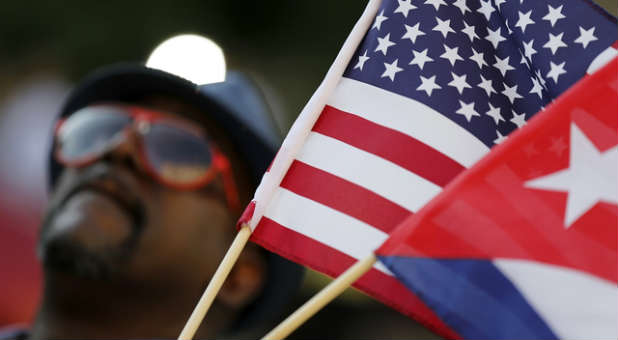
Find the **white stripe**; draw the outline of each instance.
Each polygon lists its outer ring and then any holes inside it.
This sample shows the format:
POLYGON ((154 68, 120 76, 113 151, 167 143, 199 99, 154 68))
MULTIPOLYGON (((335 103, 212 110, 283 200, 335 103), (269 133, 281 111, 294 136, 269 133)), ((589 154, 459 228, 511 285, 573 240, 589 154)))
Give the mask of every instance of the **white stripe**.
POLYGON ((580 271, 532 261, 498 259, 493 262, 512 283, 517 287, 528 302, 532 306, 559 338, 576 339, 616 339, 618 335, 617 321, 618 317, 618 288, 615 284, 580 271))
POLYGON ((615 58, 618 54, 618 50, 611 46, 602 52, 592 61, 587 70, 587 74, 592 74, 615 58))
POLYGON ((413 212, 417 211, 441 191, 441 187, 389 161, 340 141, 313 131, 307 139, 305 145, 298 155, 297 159, 314 167, 318 168, 363 187, 413 212))
MULTIPOLYGON (((266 210, 264 216, 287 228, 297 232, 359 260, 366 258, 386 240, 388 234, 365 223, 312 200, 305 198, 283 188, 278 188, 271 203, 266 210)), ((393 275, 379 261, 373 267, 389 275, 393 275)))
POLYGON ((340 110, 360 116, 375 123, 398 131, 413 137, 439 151, 465 167, 470 167, 490 150, 490 149, 472 134, 428 106, 422 103, 359 81, 343 77, 327 104, 340 110))
POLYGON ((380 6, 382 0, 370 0, 361 16, 353 28, 322 82, 305 106, 291 127, 278 152, 272 164, 269 176, 265 176, 256 190, 253 201, 256 203, 254 212, 249 223, 252 230, 256 227, 270 201, 272 196, 290 167, 296 155, 301 148, 306 137, 311 130, 321 113, 328 99, 337 85, 348 64, 356 52, 357 48, 372 24, 380 6))

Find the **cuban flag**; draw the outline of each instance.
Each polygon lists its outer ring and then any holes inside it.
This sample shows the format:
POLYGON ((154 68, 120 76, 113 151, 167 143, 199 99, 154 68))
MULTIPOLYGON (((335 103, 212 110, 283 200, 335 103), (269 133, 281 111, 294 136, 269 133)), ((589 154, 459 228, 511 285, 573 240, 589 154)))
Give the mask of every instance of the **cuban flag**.
POLYGON ((553 339, 616 339, 618 318, 617 236, 618 220, 618 58, 582 80, 551 105, 470 169, 447 186, 444 191, 416 214, 407 219, 376 252, 381 262, 426 303, 447 325, 464 338, 553 339))

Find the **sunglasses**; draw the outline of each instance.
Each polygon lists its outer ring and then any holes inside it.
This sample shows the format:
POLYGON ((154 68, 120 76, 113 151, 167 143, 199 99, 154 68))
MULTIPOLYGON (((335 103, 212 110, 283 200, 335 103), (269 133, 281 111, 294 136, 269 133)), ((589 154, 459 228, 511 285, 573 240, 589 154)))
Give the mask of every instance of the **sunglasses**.
POLYGON ((197 126, 168 114, 147 109, 138 106, 107 104, 90 106, 80 109, 67 118, 58 122, 55 133, 55 156, 58 162, 67 167, 80 168, 90 165, 131 138, 135 138, 137 161, 145 171, 161 184, 177 190, 196 190, 209 184, 220 174, 222 178, 228 207, 235 209, 239 207, 238 196, 228 160, 197 126))

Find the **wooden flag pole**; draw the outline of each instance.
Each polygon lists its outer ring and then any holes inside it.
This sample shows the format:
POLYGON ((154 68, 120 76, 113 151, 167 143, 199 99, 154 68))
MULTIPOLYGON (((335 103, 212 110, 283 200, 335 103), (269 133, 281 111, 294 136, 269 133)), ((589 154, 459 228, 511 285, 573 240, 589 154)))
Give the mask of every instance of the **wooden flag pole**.
POLYGON ((360 277, 372 268, 377 259, 373 253, 370 256, 356 263, 348 269, 293 313, 281 323, 261 339, 276 340, 284 339, 306 321, 339 295, 360 277))
POLYGON ((246 244, 251 234, 251 229, 247 224, 243 224, 240 229, 231 245, 204 292, 179 336, 178 339, 183 340, 188 340, 192 339, 211 305, 246 244))

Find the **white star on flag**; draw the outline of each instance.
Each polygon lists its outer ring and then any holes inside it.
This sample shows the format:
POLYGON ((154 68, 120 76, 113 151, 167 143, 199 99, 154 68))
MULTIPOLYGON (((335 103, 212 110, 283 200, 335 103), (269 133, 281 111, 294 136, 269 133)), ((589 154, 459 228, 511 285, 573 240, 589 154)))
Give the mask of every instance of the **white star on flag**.
POLYGON ((494 107, 490 102, 489 104, 490 110, 485 113, 485 114, 493 119, 496 125, 498 125, 500 121, 504 121, 504 118, 501 116, 500 111, 500 107, 494 107))
POLYGON ((445 52, 439 57, 449 60, 449 61, 453 67, 455 63, 458 59, 459 60, 463 61, 463 59, 458 53, 458 47, 451 48, 446 45, 443 45, 445 52))
POLYGON ((543 97, 542 92, 543 88, 537 78, 533 76, 531 79, 533 86, 529 93, 533 93, 538 95, 541 100, 543 97))
POLYGON ((420 30, 420 23, 415 24, 417 25, 412 26, 404 25, 406 29, 406 33, 403 35, 401 39, 409 39, 412 43, 416 43, 417 36, 424 35, 426 34, 424 32, 420 30))
POLYGON ((564 191, 568 193, 565 215, 564 226, 567 230, 578 219, 594 206, 597 202, 604 201, 612 203, 618 203, 618 145, 604 152, 600 152, 574 122, 571 127, 569 168, 538 178, 526 182, 525 187, 554 191, 564 191))
POLYGON ((486 0, 481 0, 481 8, 478 9, 477 12, 481 13, 485 16, 487 21, 489 21, 491 16, 491 14, 496 10, 492 7, 491 0, 484 1, 486 0))
POLYGON ((474 108, 474 102, 469 103, 469 104, 459 100, 460 106, 460 108, 455 112, 464 116, 468 122, 470 122, 473 116, 480 116, 480 115, 474 108))
POLYGON ((489 28, 487 29, 488 33, 488 35, 484 38, 487 40, 492 43, 493 47, 497 50, 499 43, 506 40, 501 34, 501 28, 499 27, 495 30, 493 30, 489 28))
POLYGON ((486 92, 488 97, 492 96, 491 95, 491 93, 497 93, 493 87, 491 79, 486 79, 482 76, 484 75, 480 75, 481 79, 481 84, 480 82, 477 86, 481 88, 486 92))
POLYGON ((534 39, 532 39, 528 42, 523 42, 524 48, 524 54, 531 62, 532 58, 532 55, 536 54, 537 52, 533 47, 534 39))
POLYGON ((381 51, 385 56, 387 53, 388 48, 396 44, 391 41, 390 40, 390 33, 388 33, 382 38, 378 37, 378 45, 374 51, 381 51))
POLYGON ((427 56, 428 50, 427 48, 421 52, 418 52, 414 50, 412 51, 414 55, 414 59, 410 61, 409 65, 416 65, 422 70, 425 64, 425 63, 434 61, 433 59, 427 56))
POLYGON ((385 70, 381 77, 388 77, 393 81, 396 74, 397 73, 403 70, 402 68, 398 67, 397 62, 398 64, 398 59, 395 59, 391 64, 385 63, 384 62, 385 70))
POLYGON ((582 44, 583 48, 587 48, 588 44, 593 41, 598 40, 598 38, 594 35, 595 27, 591 27, 591 28, 587 30, 583 29, 580 25, 579 29, 580 33, 580 36, 573 42, 582 44))
POLYGON ((433 28, 433 31, 437 31, 441 32, 445 39, 447 37, 448 33, 455 33, 455 32, 450 26, 450 19, 444 21, 437 17, 436 18, 437 25, 433 28))
POLYGON ((482 66, 486 66, 488 65, 486 61, 484 59, 484 55, 485 54, 477 52, 472 46, 473 55, 468 58, 470 59, 477 63, 479 67, 479 69, 482 69, 482 66))
POLYGON ((461 30, 464 33, 469 37, 471 43, 472 41, 473 43, 474 38, 480 39, 479 38, 475 31, 475 26, 471 25, 469 25, 464 21, 465 28, 461 30))
POLYGON ((402 13, 407 19, 407 16, 410 10, 414 9, 418 8, 417 7, 411 4, 411 0, 396 0, 398 1, 398 5, 397 9, 395 9, 394 13, 402 13))
POLYGON ((554 8, 550 5, 548 5, 548 14, 543 17, 542 19, 550 22, 552 27, 555 25, 555 24, 559 19, 566 18, 561 12, 563 7, 563 5, 560 6, 556 8, 554 8))
POLYGON ((519 14, 519 18, 515 26, 521 28, 523 34, 524 33, 526 28, 529 24, 533 24, 535 23, 530 17, 532 10, 531 10, 524 14, 520 10, 519 14))
POLYGON ((552 52, 552 54, 555 54, 558 49, 558 48, 563 47, 567 47, 567 46, 562 40, 564 33, 560 33, 559 35, 554 35, 551 33, 549 33, 549 38, 548 42, 544 45, 542 46, 545 48, 549 48, 552 52))
POLYGON ((514 123, 517 127, 518 128, 520 128, 526 124, 525 115, 525 113, 521 113, 519 114, 515 111, 513 109, 512 114, 513 112, 513 118, 510 119, 510 122, 514 123))
POLYGON ((364 54, 359 56, 358 62, 355 66, 354 69, 358 68, 362 71, 364 64, 370 57, 367 56, 367 50, 365 50, 364 54))
POLYGON ((508 71, 516 69, 510 65, 509 62, 510 56, 507 56, 507 57, 503 59, 499 58, 496 54, 495 58, 495 62, 496 61, 493 66, 495 66, 499 70, 503 77, 505 76, 508 71))
POLYGON ((466 81, 466 77, 468 76, 464 74, 461 76, 459 76, 453 72, 451 72, 452 77, 452 81, 447 84, 450 86, 454 87, 459 91, 457 92, 461 95, 465 87, 466 88, 471 88, 471 87, 466 81))
POLYGON ((558 77, 563 74, 567 73, 564 68, 566 62, 562 62, 562 63, 557 65, 550 61, 550 66, 551 70, 547 73, 547 78, 551 78, 556 84, 558 81, 558 77))
POLYGON ((375 18, 374 25, 373 23, 372 29, 375 28, 379 31, 381 27, 382 22, 388 19, 388 17, 384 16, 384 10, 382 10, 375 18))
POLYGON ((440 89, 442 88, 438 85, 437 85, 435 81, 436 77, 435 75, 429 78, 426 78, 421 75, 420 78, 422 83, 417 89, 418 91, 422 90, 426 92, 429 97, 432 93, 434 89, 440 89))
POLYGON ((517 84, 510 87, 508 85, 504 84, 505 89, 501 92, 508 98, 512 105, 513 104, 515 99, 522 98, 524 98, 519 94, 517 92, 518 85, 517 84))

